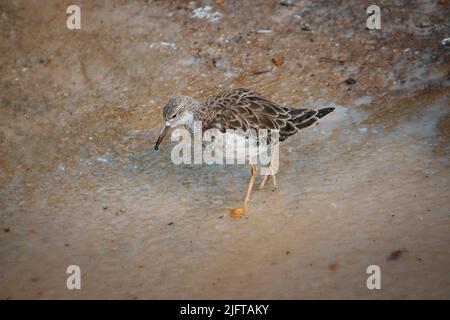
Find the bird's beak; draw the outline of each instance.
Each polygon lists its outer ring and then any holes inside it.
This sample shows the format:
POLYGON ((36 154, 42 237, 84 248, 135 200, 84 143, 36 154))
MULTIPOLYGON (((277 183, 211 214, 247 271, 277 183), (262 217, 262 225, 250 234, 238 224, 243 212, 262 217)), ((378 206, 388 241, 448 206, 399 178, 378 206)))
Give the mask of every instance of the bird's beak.
POLYGON ((166 122, 161 130, 154 149, 157 150, 159 149, 159 146, 162 141, 168 132, 170 128, 170 125, 166 122))

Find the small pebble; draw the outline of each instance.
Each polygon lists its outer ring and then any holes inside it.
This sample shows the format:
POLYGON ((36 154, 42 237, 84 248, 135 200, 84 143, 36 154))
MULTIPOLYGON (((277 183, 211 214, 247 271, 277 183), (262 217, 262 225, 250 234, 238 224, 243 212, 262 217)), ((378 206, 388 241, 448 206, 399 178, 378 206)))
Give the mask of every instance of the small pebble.
POLYGON ((353 85, 357 82, 356 80, 352 78, 349 78, 344 81, 347 85, 353 85))
POLYGON ((284 61, 284 58, 281 56, 275 56, 273 57, 272 58, 272 63, 277 66, 279 66, 283 65, 284 61))
POLYGON ((392 254, 389 255, 387 259, 388 261, 392 261, 396 260, 402 255, 403 251, 404 250, 396 250, 390 253, 392 254))

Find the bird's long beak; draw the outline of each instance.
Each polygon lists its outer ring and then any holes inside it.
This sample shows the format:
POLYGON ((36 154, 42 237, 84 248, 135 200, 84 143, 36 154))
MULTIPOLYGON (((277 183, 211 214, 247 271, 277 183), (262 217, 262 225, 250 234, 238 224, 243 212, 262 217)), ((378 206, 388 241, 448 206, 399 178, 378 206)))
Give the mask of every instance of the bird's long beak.
POLYGON ((170 128, 170 124, 169 126, 166 122, 160 132, 159 136, 156 142, 154 150, 158 150, 159 148, 160 143, 161 143, 168 132, 170 128))

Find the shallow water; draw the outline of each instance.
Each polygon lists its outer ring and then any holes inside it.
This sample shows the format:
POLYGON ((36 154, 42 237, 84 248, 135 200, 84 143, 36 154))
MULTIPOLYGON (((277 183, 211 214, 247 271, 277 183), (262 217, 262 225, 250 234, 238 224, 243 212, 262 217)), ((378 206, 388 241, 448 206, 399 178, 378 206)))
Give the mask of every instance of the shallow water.
MULTIPOLYGON (((440 70, 448 66, 448 50, 438 45, 447 25, 442 10, 434 2, 426 7, 437 21, 431 35, 420 28, 402 30, 386 23, 385 33, 378 35, 352 26, 351 18, 358 5, 335 5, 342 13, 335 24, 328 22, 332 11, 326 4, 309 4, 299 0, 293 8, 263 1, 252 6, 211 1, 210 19, 193 15, 197 6, 174 3, 106 2, 99 6, 83 1, 82 12, 86 12, 81 32, 76 34, 59 27, 56 17, 65 9, 55 2, 31 18, 27 14, 36 11, 35 3, 15 1, 1 5, 2 39, 2 75, 0 135, 1 150, 0 201, 0 298, 246 298, 250 299, 343 298, 450 298, 449 266, 450 202, 448 76, 440 70), (174 165, 170 159, 171 143, 165 140, 159 152, 152 150, 161 121, 161 106, 171 95, 186 94, 201 98, 214 91, 237 86, 251 87, 282 103, 301 106, 336 107, 336 111, 322 119, 319 125, 290 138, 281 146, 277 191, 269 181, 265 190, 255 190, 245 216, 232 219, 227 212, 242 203, 250 173, 249 165, 174 165), (71 264, 81 266, 82 290, 67 291, 65 269, 71 264), (382 290, 366 289, 366 267, 378 264, 382 275, 382 290), (282 66, 274 66, 271 57, 282 54, 285 61, 282 66), (346 62, 317 62, 321 55, 346 62), (352 87, 341 83, 350 76, 358 80, 352 87), (410 42, 407 33, 413 31, 416 42, 410 42), (221 57, 220 61, 215 68, 210 59, 221 57), (313 31, 301 30, 306 22, 313 31), (37 31, 33 38, 26 32, 32 29, 37 31), (274 29, 260 34, 254 29, 274 29), (403 46, 412 47, 412 53, 403 51, 403 46), (254 71, 272 70, 255 76, 254 71), (255 20, 242 19, 252 13, 255 20), (421 64, 420 72, 410 67, 421 64)), ((402 21, 420 16, 423 5, 391 6, 390 13, 402 21)))

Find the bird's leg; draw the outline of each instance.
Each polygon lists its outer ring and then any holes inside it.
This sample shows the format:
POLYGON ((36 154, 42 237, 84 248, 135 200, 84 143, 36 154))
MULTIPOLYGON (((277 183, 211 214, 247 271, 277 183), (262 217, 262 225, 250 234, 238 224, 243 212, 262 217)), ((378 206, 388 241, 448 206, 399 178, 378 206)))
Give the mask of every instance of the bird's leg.
POLYGON ((263 179, 259 187, 260 190, 263 189, 266 183, 269 178, 270 175, 272 176, 272 180, 275 188, 279 188, 277 186, 276 176, 272 168, 271 163, 269 166, 270 174, 269 173, 266 173, 263 178, 263 179))
POLYGON ((277 181, 276 178, 276 174, 272 171, 274 170, 270 169, 272 173, 272 180, 275 188, 278 189, 277 181))
POLYGON ((248 187, 247 193, 244 202, 244 204, 248 203, 248 202, 250 199, 250 197, 254 182, 256 177, 258 173, 258 169, 256 165, 254 164, 252 164, 252 175, 249 182, 248 187))
POLYGON ((266 173, 263 178, 263 180, 262 180, 260 185, 259 188, 261 191, 264 188, 265 184, 269 178, 270 174, 268 173, 266 173))

